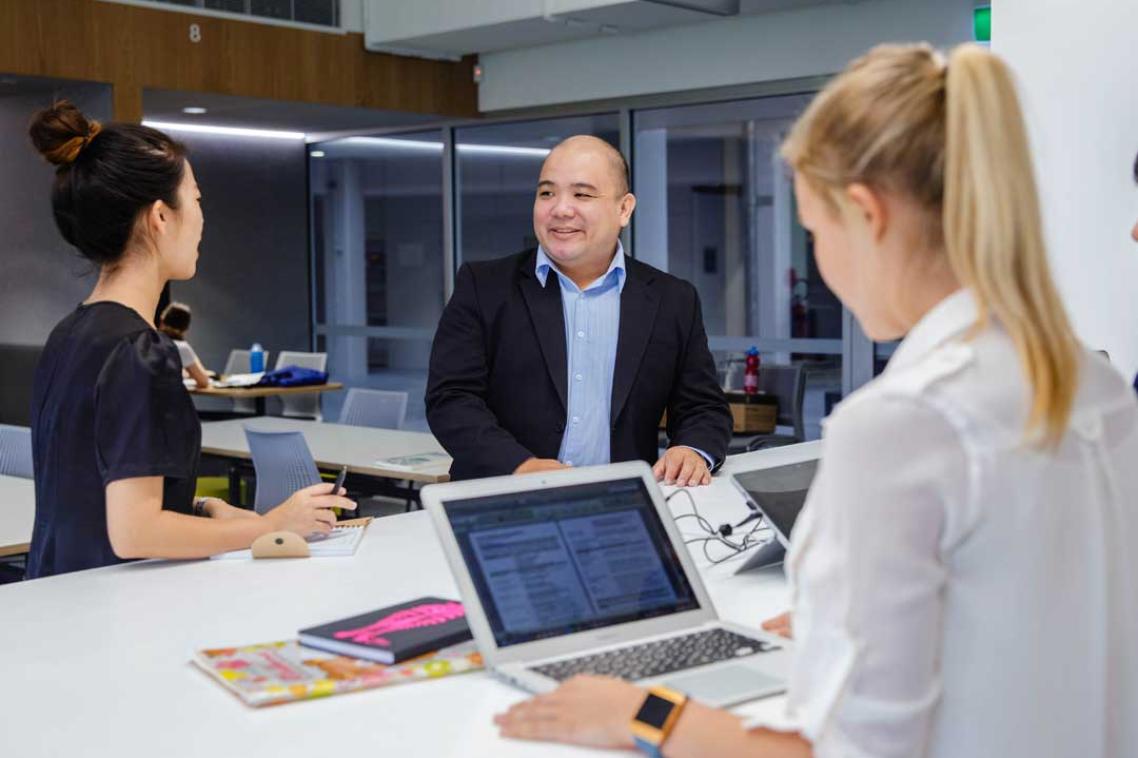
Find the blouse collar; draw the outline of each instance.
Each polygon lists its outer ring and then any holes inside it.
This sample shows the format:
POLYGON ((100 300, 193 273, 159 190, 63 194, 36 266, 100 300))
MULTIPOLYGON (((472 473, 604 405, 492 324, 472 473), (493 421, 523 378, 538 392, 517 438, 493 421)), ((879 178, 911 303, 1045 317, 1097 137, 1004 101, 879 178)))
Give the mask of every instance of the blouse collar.
POLYGON ((978 310, 974 296, 968 289, 961 288, 941 301, 926 313, 910 331, 895 351, 888 365, 888 369, 903 368, 918 362, 934 349, 972 327, 977 322, 978 310))

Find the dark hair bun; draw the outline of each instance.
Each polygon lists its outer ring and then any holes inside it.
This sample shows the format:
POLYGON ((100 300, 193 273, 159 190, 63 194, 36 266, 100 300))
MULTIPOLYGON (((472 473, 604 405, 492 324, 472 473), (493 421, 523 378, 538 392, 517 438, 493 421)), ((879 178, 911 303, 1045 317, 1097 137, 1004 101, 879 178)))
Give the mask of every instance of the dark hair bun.
POLYGON ((99 121, 87 119, 80 110, 67 100, 62 100, 36 114, 28 130, 33 144, 37 150, 46 160, 58 166, 67 165, 75 161, 82 150, 101 129, 99 121))

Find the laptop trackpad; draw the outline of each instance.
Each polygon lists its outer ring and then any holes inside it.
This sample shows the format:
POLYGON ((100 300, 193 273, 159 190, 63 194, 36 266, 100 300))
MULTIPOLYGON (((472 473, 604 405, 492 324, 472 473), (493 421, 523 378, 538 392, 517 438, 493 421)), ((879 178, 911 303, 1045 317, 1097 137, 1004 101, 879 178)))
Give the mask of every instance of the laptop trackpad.
POLYGON ((785 688, 782 680, 763 673, 756 668, 740 664, 733 664, 702 671, 675 675, 662 679, 664 685, 685 693, 691 697, 708 704, 727 704, 739 702, 780 691, 785 688))

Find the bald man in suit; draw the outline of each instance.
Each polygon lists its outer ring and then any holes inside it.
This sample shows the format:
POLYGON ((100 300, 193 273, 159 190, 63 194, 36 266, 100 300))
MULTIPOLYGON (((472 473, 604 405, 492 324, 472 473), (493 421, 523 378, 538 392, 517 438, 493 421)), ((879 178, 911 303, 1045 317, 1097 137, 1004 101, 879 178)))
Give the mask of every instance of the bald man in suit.
POLYGON ((691 284, 625 256, 619 237, 637 203, 629 191, 627 165, 617 150, 593 136, 577 136, 560 143, 546 158, 537 181, 533 218, 539 247, 514 256, 463 265, 434 337, 426 398, 428 420, 433 433, 454 459, 451 478, 462 479, 640 459, 653 464, 658 479, 682 485, 706 484, 725 457, 733 423, 707 344, 698 295, 691 284), (659 457, 657 429, 666 409, 670 447, 659 457))

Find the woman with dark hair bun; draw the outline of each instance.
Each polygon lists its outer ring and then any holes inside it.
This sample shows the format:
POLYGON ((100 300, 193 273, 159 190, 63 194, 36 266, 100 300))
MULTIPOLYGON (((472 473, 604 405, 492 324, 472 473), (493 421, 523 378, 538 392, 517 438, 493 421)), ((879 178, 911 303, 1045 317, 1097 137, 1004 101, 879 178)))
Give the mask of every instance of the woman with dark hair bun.
POLYGON ((36 513, 27 569, 30 578, 107 565, 135 558, 198 558, 248 546, 260 535, 280 529, 306 535, 329 530, 335 519, 332 507, 355 508, 325 483, 301 490, 263 517, 213 498, 193 498, 200 450, 200 423, 182 382, 179 352, 170 337, 156 330, 152 321, 161 292, 168 281, 190 279, 195 273, 203 222, 199 192, 184 146, 157 130, 133 124, 99 125, 65 100, 35 115, 29 131, 34 146, 57 170, 51 198, 54 216, 62 236, 99 270, 98 282, 88 299, 56 326, 46 344, 36 373, 32 412, 36 513))

